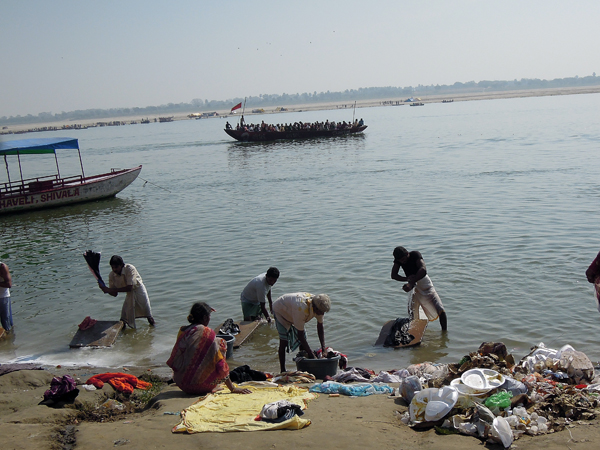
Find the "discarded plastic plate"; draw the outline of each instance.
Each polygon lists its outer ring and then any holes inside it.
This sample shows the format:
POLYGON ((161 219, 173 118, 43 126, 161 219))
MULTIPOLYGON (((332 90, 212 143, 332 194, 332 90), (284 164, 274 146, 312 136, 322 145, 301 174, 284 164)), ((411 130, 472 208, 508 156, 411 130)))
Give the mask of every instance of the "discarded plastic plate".
POLYGON ((464 384, 460 378, 457 378, 451 381, 450 385, 456 389, 460 395, 471 396, 481 396, 489 392, 492 388, 482 389, 474 389, 464 384))
POLYGON ((411 422, 423 422, 425 419, 425 411, 430 398, 433 393, 439 390, 435 388, 428 388, 420 391, 416 392, 410 404, 409 411, 411 422))
POLYGON ((447 403, 452 408, 456 402, 458 398, 458 394, 457 390, 453 387, 449 386, 445 386, 441 388, 435 393, 431 396, 431 401, 441 401, 447 403))
POLYGON ((492 426, 492 434, 497 437, 499 437, 502 443, 505 448, 509 448, 511 445, 514 439, 513 433, 508 422, 505 418, 499 416, 494 418, 492 426))
POLYGON ((452 387, 446 386, 441 388, 432 394, 425 410, 425 421, 433 421, 440 420, 450 412, 456 403, 459 395, 457 390, 452 387))
POLYGON ((426 406, 424 417, 426 421, 436 421, 442 418, 452 409, 448 407, 447 403, 440 401, 429 401, 426 406))
POLYGON ((461 377, 462 382, 466 385, 471 388, 480 390, 488 388, 487 378, 486 378, 481 369, 472 369, 463 373, 461 377))
POLYGON ((410 405, 409 411, 412 422, 435 421, 443 418, 455 405, 459 395, 457 390, 452 387, 447 386, 440 389, 430 388, 422 390, 416 393, 410 405))
POLYGON ((494 370, 488 369, 472 369, 463 373, 461 379, 464 384, 473 389, 481 390, 486 389, 490 390, 501 386, 505 380, 504 376, 494 370))
POLYGON ((505 381, 505 377, 501 374, 494 370, 488 369, 481 369, 482 372, 487 381, 488 387, 492 388, 496 388, 501 386, 505 381))

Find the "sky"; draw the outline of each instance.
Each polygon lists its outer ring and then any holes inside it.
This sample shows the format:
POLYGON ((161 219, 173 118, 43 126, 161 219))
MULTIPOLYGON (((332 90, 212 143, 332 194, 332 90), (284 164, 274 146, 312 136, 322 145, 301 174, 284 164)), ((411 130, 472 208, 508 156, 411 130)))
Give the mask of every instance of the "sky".
POLYGON ((291 1, 125 0, 1 0, 0 5, 0 117, 79 110, 154 106, 200 100, 226 100, 266 94, 295 94, 390 86, 400 87, 486 80, 509 80, 527 78, 550 79, 589 75, 600 70, 600 25, 600 2, 596 0, 561 1, 547 0, 451 0, 291 1))

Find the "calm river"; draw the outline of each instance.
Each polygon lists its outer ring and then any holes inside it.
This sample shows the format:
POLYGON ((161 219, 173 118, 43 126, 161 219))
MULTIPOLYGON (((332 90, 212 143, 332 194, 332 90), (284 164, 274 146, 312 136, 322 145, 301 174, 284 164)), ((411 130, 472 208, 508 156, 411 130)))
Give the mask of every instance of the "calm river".
MULTIPOLYGON (((114 199, 50 210, 1 217, 0 259, 11 267, 15 335, 0 342, 0 364, 13 361, 69 365, 91 364, 117 368, 128 365, 163 366, 193 301, 203 300, 215 308, 211 325, 242 317, 238 295, 248 281, 274 264, 283 274, 273 289, 273 296, 299 291, 330 294, 333 309, 325 317, 326 342, 335 349, 348 355, 351 365, 377 370, 399 368, 422 361, 455 362, 485 341, 502 341, 518 360, 540 341, 555 349, 567 343, 586 353, 596 363, 600 358, 597 338, 600 321, 591 286, 583 273, 600 249, 600 159, 599 94, 566 96, 429 104, 422 107, 392 106, 356 110, 369 126, 363 136, 265 144, 238 144, 223 132, 225 119, 192 120, 21 135, 14 138, 67 136, 79 139, 86 175, 143 164, 142 176, 114 199), (158 326, 151 328, 141 319, 137 331, 123 332, 112 349, 81 350, 68 348, 79 323, 88 315, 99 320, 118 320, 123 299, 102 294, 81 256, 87 248, 102 252, 102 274, 108 276, 110 255, 118 254, 137 267, 147 287, 158 326), (398 245, 420 251, 448 313, 449 332, 442 335, 438 322, 430 323, 420 347, 399 350, 372 347, 385 321, 406 315, 406 296, 399 283, 390 279, 393 248, 398 245)), ((247 364, 259 370, 276 371, 278 339, 275 328, 264 325, 249 342, 236 351, 230 365, 247 364)), ((297 121, 352 120, 352 109, 248 116, 247 121, 279 123, 297 121)), ((54 157, 22 157, 25 178, 53 173, 54 157)), ((62 175, 79 174, 77 154, 63 149, 58 155, 62 175)), ((315 320, 307 325, 309 343, 318 346, 315 320)), ((18 173, 16 160, 10 160, 11 174, 18 173)))

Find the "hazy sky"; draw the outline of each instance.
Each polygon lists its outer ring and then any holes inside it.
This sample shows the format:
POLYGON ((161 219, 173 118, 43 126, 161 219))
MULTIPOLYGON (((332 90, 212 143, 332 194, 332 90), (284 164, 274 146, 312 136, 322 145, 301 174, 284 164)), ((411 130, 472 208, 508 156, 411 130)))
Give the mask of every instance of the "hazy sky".
POLYGON ((195 99, 224 100, 253 95, 334 91, 380 86, 410 86, 486 80, 508 80, 526 78, 552 79, 600 73, 600 2, 596 0, 561 1, 545 0, 452 0, 321 1, 153 0, 1 0, 0 5, 0 117, 95 108, 136 107, 185 102, 195 99))

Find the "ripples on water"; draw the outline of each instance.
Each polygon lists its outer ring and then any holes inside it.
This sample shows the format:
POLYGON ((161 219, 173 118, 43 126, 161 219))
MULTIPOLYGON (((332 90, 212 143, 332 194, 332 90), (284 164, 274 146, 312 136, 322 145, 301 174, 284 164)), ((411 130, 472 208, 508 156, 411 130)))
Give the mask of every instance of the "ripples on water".
MULTIPOLYGON (((50 364, 163 365, 193 301, 205 300, 217 309, 212 324, 240 316, 239 293, 247 281, 273 264, 283 273, 274 290, 275 296, 296 291, 331 294, 333 307, 326 317, 327 344, 349 355, 351 364, 375 369, 394 368, 428 360, 453 363, 485 341, 503 341, 518 359, 539 341, 558 348, 568 342, 597 362, 600 357, 593 335, 599 321, 591 289, 583 273, 600 248, 597 232, 599 195, 597 153, 600 137, 596 122, 599 95, 592 95, 431 104, 423 108, 385 107, 359 110, 369 126, 364 136, 251 145, 234 142, 221 131, 225 121, 217 119, 79 130, 67 134, 80 139, 86 174, 143 164, 141 178, 113 199, 70 207, 3 217, 1 258, 9 264, 15 284, 12 292, 16 334, 0 344, 0 361, 35 360, 50 364), (152 330, 141 320, 138 331, 126 331, 111 350, 68 350, 68 345, 80 321, 87 315, 103 320, 118 319, 123 298, 105 297, 97 287, 80 254, 88 248, 103 252, 102 272, 108 276, 108 259, 115 253, 137 266, 148 288, 158 326, 152 330), (449 333, 441 334, 438 322, 430 324, 420 347, 395 351, 372 347, 384 322, 406 314, 406 296, 389 276, 395 245, 420 250, 448 312, 449 333)), ((232 365, 246 363, 263 370, 277 371, 277 333, 266 325, 236 353, 232 365)), ((269 122, 347 120, 352 112, 337 110, 251 117, 269 122)), ((58 154, 62 174, 78 173, 79 160, 66 150, 58 154)), ((29 160, 33 177, 54 161, 29 160)), ((307 326, 310 343, 318 344, 314 323, 307 326)), ((38 133, 30 137, 57 136, 66 133, 38 133)))

